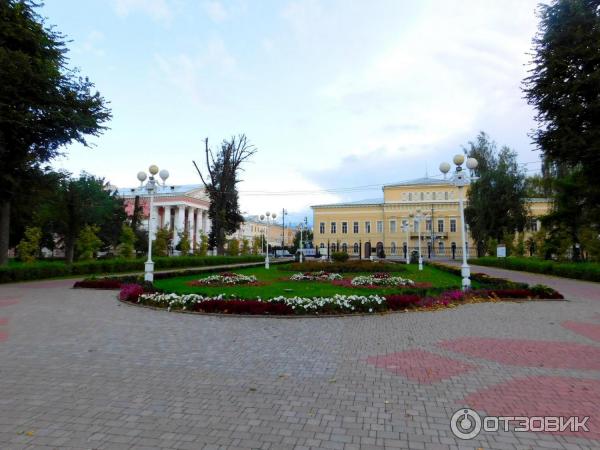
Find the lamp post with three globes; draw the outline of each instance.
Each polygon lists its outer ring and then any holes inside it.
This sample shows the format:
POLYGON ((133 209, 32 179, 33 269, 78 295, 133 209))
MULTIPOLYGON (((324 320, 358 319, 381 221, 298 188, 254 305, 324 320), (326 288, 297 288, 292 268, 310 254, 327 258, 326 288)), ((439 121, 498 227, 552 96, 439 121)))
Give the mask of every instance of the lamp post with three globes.
MULTIPOLYGON (((453 185, 457 187, 459 192, 459 205, 461 221, 462 248, 463 262, 461 267, 462 285, 464 290, 468 289, 471 285, 470 274, 470 268, 467 262, 467 241, 465 229, 463 191, 463 187, 468 186, 473 181, 477 179, 473 171, 478 167, 478 161, 474 158, 466 158, 466 167, 471 172, 467 174, 462 168, 462 164, 465 163, 465 156, 461 154, 456 154, 453 159, 453 163, 456 165, 456 169, 451 179, 453 185)), ((451 165, 446 162, 442 162, 439 167, 444 176, 450 171, 451 165)))
POLYGON ((269 235, 269 230, 270 220, 276 221, 275 220, 277 216, 276 212, 271 214, 268 210, 265 214, 260 216, 260 220, 262 221, 266 221, 266 248, 265 265, 265 269, 269 269, 269 241, 268 243, 269 235))
POLYGON ((169 172, 164 169, 159 172, 159 168, 155 165, 151 165, 148 170, 150 174, 149 178, 144 171, 138 172, 137 177, 140 182, 140 187, 144 187, 144 182, 148 177, 148 180, 145 187, 150 199, 149 204, 148 233, 148 257, 145 266, 145 270, 144 281, 153 282, 154 263, 152 260, 152 247, 153 223, 154 195, 156 190, 157 184, 155 177, 158 174, 162 181, 164 187, 166 179, 169 177, 169 172))

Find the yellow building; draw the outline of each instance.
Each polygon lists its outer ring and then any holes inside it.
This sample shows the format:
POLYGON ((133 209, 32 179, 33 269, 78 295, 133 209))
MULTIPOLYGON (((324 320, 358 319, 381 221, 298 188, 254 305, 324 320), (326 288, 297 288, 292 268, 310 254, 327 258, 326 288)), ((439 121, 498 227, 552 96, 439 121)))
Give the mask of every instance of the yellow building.
MULTIPOLYGON (((314 241, 322 253, 327 253, 327 249, 345 251, 356 257, 384 256, 390 258, 404 258, 407 252, 417 251, 419 246, 419 232, 421 236, 421 252, 424 257, 452 256, 453 252, 457 257, 462 255, 461 248, 462 242, 459 203, 459 189, 446 180, 426 177, 407 182, 383 186, 383 198, 344 203, 313 206, 314 241), (417 220, 420 212, 421 220, 417 220)), ((551 202, 547 199, 529 199, 530 211, 533 218, 531 228, 535 230, 540 227, 537 218, 548 212, 551 202)), ((468 255, 475 255, 474 244, 469 236, 467 226, 467 235, 469 244, 468 255)))

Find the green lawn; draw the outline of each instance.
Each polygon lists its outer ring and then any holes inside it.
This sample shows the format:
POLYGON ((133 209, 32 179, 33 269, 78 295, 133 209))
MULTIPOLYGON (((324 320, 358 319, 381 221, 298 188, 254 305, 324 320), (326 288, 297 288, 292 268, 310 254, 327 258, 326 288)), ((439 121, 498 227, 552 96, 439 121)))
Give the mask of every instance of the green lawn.
MULTIPOLYGON (((377 289, 337 286, 328 281, 313 282, 309 281, 290 281, 288 277, 297 272, 282 270, 285 266, 280 268, 272 267, 268 271, 263 267, 234 270, 233 272, 248 275, 255 275, 262 285, 256 286, 239 285, 235 286, 202 287, 186 285, 187 283, 211 275, 211 274, 190 276, 157 280, 154 283, 157 288, 180 294, 193 293, 211 296, 221 294, 234 294, 240 298, 252 299, 257 297, 270 298, 278 296, 329 297, 336 294, 355 295, 389 294, 410 291, 409 288, 390 287, 377 289)), ((462 280, 458 276, 426 265, 423 271, 418 271, 417 265, 409 265, 406 271, 395 273, 393 275, 411 279, 415 282, 427 282, 432 284, 433 290, 459 288, 462 280)), ((343 274, 344 278, 350 279, 361 274, 355 273, 343 274)))

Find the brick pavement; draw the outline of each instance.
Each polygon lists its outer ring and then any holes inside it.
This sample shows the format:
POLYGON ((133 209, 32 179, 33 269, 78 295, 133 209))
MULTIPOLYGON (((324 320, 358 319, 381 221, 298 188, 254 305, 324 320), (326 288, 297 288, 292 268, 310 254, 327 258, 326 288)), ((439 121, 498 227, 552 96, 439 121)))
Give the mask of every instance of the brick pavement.
POLYGON ((496 303, 475 304, 436 312, 359 317, 288 320, 181 315, 117 304, 114 291, 71 290, 63 280, 0 286, 1 333, 7 338, 0 344, 0 449, 50 448, 113 449, 308 448, 523 449, 554 448, 566 450, 600 448, 597 416, 591 433, 570 434, 501 432, 480 434, 474 441, 461 441, 450 434, 449 418, 460 407, 473 407, 481 413, 518 415, 523 413, 598 414, 600 371, 592 364, 600 343, 589 337, 589 330, 571 324, 600 325, 597 283, 566 283, 566 302, 496 303), (486 354, 457 351, 466 338, 481 343, 512 340, 499 359, 486 354), (584 353, 557 365, 551 350, 558 345, 584 353), (535 359, 523 358, 523 347, 536 341, 535 359))

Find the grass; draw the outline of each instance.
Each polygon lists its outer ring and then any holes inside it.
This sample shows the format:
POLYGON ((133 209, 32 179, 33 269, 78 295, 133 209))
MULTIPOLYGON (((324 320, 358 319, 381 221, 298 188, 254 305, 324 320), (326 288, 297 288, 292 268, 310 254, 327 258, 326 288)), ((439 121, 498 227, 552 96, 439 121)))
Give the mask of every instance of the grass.
MULTIPOLYGON (((281 270, 272 267, 269 271, 262 267, 233 270, 236 273, 256 276, 261 285, 255 286, 244 285, 207 287, 203 286, 190 286, 186 283, 205 277, 196 275, 158 280, 154 283, 156 287, 165 291, 180 294, 186 294, 193 293, 208 296, 215 296, 221 294, 233 294, 240 298, 251 299, 259 297, 265 299, 279 296, 292 297, 296 296, 307 297, 330 297, 336 294, 351 295, 380 295, 412 291, 411 288, 388 287, 382 288, 368 288, 336 286, 329 281, 316 282, 304 281, 290 281, 288 277, 297 272, 281 270)), ((433 287, 426 291, 438 291, 442 289, 460 288, 461 280, 458 276, 426 265, 423 271, 418 271, 417 265, 409 265, 405 271, 392 274, 410 279, 417 283, 426 282, 431 283, 433 287)), ((362 274, 354 273, 352 274, 343 274, 345 278, 352 278, 362 274)))

